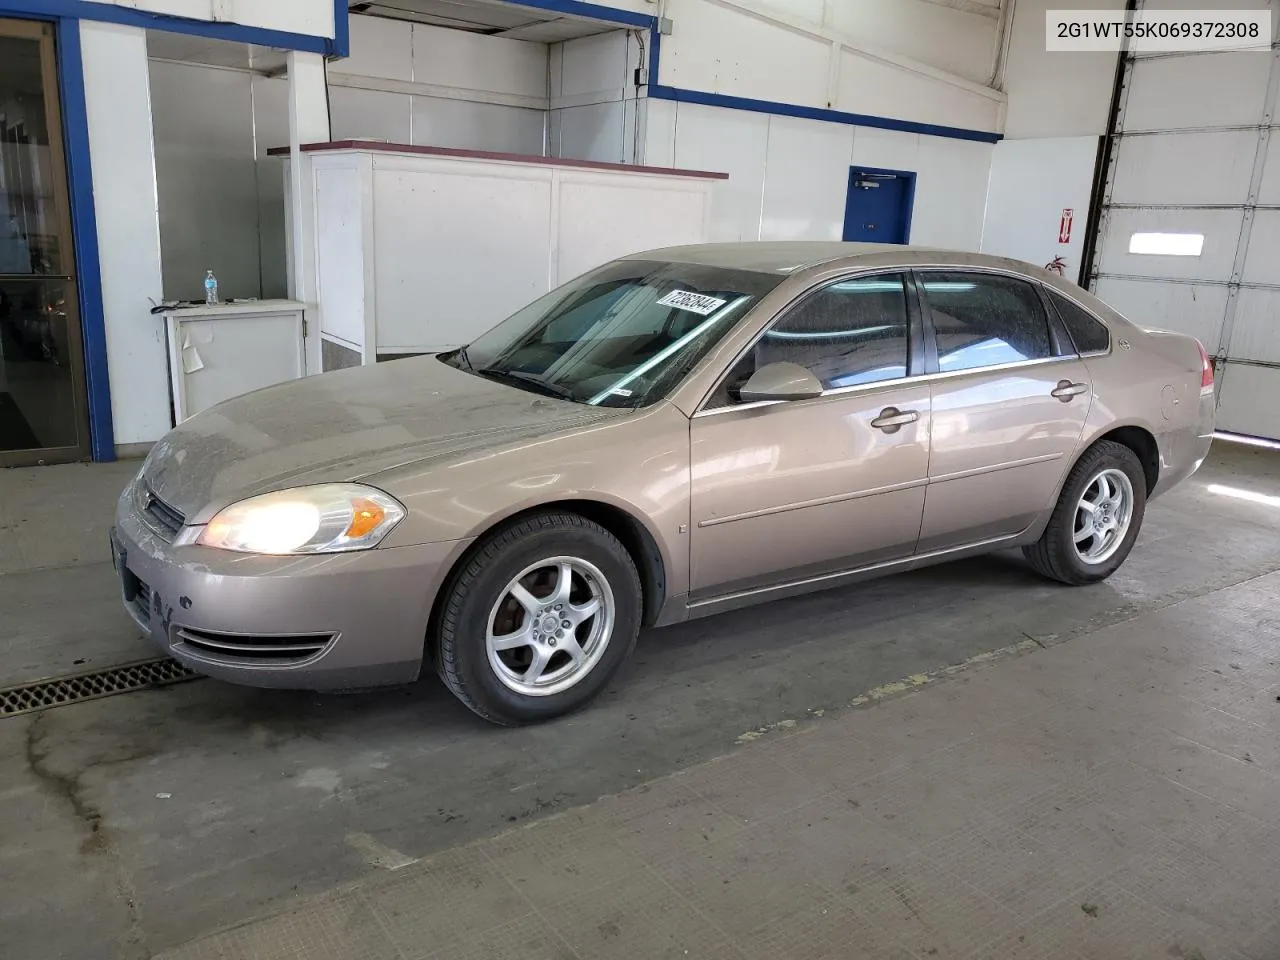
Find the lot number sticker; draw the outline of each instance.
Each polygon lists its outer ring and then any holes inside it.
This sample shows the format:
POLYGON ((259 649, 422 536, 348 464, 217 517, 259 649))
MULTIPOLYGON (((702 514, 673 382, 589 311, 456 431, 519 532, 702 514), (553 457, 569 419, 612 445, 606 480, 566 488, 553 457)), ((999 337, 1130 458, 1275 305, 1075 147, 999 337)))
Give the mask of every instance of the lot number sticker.
POLYGON ((656 302, 658 305, 671 307, 696 313, 705 316, 710 314, 725 304, 726 300, 683 290, 674 290, 656 302))

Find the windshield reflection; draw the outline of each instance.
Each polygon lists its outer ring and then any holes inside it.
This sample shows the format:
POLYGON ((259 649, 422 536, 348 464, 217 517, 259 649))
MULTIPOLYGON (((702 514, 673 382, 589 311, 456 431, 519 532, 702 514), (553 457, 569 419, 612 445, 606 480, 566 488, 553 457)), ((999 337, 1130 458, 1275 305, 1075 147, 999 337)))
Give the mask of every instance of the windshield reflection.
POLYGON ((610 263, 552 291, 465 347, 442 356, 444 361, 464 370, 520 389, 587 405, 622 407, 643 407, 664 398, 760 298, 784 279, 780 275, 663 261, 625 260, 610 263))

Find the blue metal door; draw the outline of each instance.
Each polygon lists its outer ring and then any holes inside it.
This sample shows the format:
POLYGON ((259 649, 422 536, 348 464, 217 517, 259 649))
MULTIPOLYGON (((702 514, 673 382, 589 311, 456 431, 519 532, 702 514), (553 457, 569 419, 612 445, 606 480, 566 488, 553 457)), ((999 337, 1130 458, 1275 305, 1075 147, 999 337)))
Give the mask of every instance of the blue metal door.
POLYGON ((913 199, 915 174, 910 172, 855 167, 850 169, 843 233, 843 240, 848 241, 904 244, 908 242, 913 199))

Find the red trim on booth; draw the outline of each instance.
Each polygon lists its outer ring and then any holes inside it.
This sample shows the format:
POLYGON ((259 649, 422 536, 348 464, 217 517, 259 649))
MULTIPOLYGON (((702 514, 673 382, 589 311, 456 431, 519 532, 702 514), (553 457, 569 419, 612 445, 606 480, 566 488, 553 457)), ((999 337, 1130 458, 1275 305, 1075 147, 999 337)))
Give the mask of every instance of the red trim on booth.
MULTIPOLYGON (((604 170, 719 180, 728 180, 727 173, 580 160, 487 151, 478 151, 434 146, 398 144, 379 141, 353 140, 336 141, 302 144, 302 152, 325 152, 343 150, 359 150, 371 152, 400 153, 507 162, 527 163, 574 168, 604 170)), ((288 156, 291 148, 284 146, 268 149, 269 156, 288 156)))

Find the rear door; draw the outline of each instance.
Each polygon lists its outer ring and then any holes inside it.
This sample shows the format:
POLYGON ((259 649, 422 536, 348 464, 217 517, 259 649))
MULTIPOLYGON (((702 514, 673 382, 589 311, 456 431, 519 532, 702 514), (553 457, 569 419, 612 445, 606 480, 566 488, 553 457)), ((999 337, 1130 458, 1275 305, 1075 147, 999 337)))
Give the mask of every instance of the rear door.
POLYGON ((1089 371, 1055 319, 1052 325, 1037 284, 997 272, 927 270, 917 273, 927 332, 931 378, 932 431, 929 476, 918 553, 926 553, 995 540, 1022 532, 1050 505, 1077 448, 1093 396, 1089 371))

